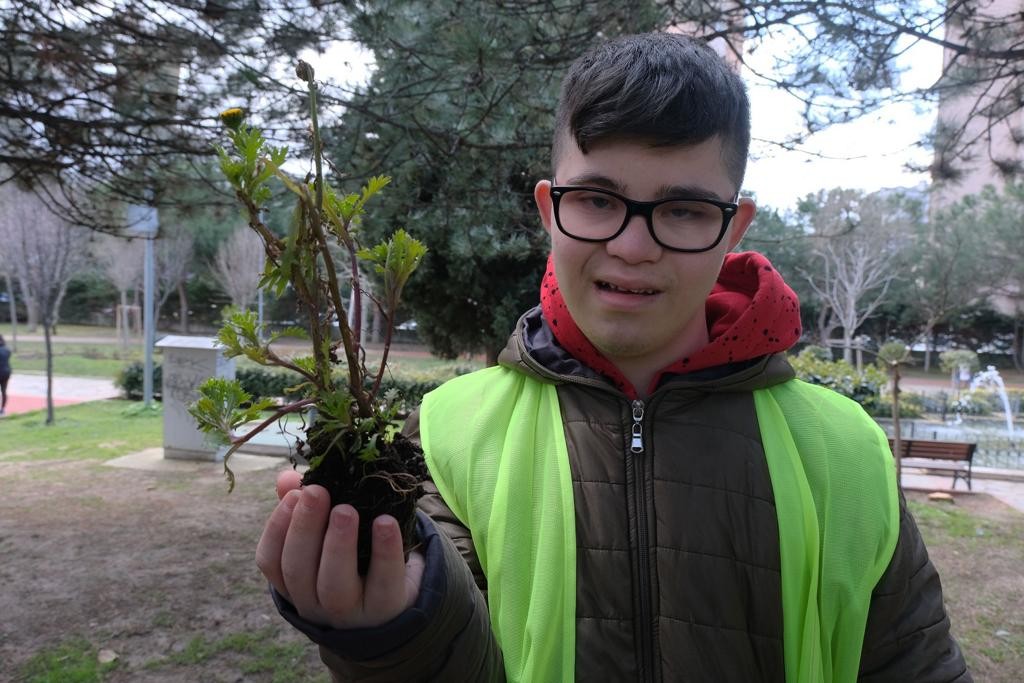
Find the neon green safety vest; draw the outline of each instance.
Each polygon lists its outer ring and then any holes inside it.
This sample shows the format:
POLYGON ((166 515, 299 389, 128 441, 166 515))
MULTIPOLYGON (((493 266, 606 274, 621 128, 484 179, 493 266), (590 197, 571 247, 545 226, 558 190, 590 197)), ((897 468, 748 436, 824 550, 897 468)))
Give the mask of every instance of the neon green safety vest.
MULTIPOLYGON (((556 387, 507 368, 494 367, 451 380, 425 397, 421 409, 420 434, 430 472, 446 503, 470 531, 487 580, 490 617, 510 681, 572 681, 574 676, 576 569, 575 513, 569 461, 556 387)), ((890 561, 899 532, 898 505, 894 466, 884 434, 855 403, 826 389, 794 380, 754 392, 755 405, 777 509, 781 568, 785 672, 789 683, 843 683, 856 680, 871 592, 890 561)))

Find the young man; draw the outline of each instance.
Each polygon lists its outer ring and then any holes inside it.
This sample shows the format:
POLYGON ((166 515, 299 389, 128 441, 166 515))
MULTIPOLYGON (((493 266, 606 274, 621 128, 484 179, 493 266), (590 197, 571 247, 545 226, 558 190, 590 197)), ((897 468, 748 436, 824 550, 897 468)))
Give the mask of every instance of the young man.
POLYGON ((268 521, 256 555, 283 615, 320 645, 323 658, 338 680, 404 681, 423 680, 854 681, 969 681, 962 657, 950 634, 937 575, 895 485, 892 460, 884 436, 859 407, 833 393, 795 381, 783 352, 800 337, 797 298, 765 259, 754 253, 731 254, 755 216, 754 202, 738 196, 749 146, 749 107, 742 81, 704 44, 675 34, 651 34, 615 40, 579 58, 564 80, 552 150, 553 177, 536 184, 535 199, 553 247, 538 306, 522 316, 498 366, 452 381, 430 395, 406 429, 423 443, 432 478, 420 503, 422 548, 405 563, 395 520, 382 516, 374 523, 373 558, 365 581, 355 573, 356 512, 344 504, 330 511, 326 492, 316 486, 298 490, 298 474, 286 471, 277 481, 281 502, 268 521))

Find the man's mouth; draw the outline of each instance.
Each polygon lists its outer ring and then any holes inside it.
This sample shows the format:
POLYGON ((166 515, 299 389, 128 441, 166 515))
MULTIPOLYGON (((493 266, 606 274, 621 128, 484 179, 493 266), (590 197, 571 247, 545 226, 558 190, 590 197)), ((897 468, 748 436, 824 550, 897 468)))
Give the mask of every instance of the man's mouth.
POLYGON ((658 294, 659 290, 647 288, 638 288, 634 289, 621 286, 605 281, 597 280, 596 285, 600 290, 644 296, 649 296, 658 294))

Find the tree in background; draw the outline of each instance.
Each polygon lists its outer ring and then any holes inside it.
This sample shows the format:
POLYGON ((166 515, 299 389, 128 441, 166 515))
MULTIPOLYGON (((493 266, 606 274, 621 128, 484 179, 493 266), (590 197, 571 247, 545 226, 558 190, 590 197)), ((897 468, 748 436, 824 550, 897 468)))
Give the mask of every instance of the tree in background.
POLYGON ((84 263, 91 231, 68 221, 51 207, 45 206, 35 194, 12 183, 0 186, 0 243, 17 273, 27 300, 32 302, 44 331, 46 354, 47 388, 47 424, 53 424, 53 368, 52 335, 61 302, 69 280, 84 263))
POLYGON ((321 47, 340 38, 343 3, 300 7, 283 1, 223 0, 196 3, 189 0, 157 0, 143 4, 117 0, 97 4, 66 0, 0 0, 0 45, 5 58, 0 61, 0 163, 8 165, 0 183, 15 175, 25 180, 42 175, 57 181, 33 186, 54 206, 62 206, 66 215, 100 230, 115 229, 124 219, 106 210, 111 196, 142 204, 151 190, 184 170, 183 159, 194 163, 212 159, 212 143, 218 132, 216 115, 228 93, 235 105, 258 109, 273 121, 269 135, 300 140, 305 132, 287 114, 295 108, 292 85, 279 81, 290 58, 306 47, 321 47))
MULTIPOLYGON (((703 34, 804 104, 805 131, 790 139, 771 141, 790 148, 809 134, 896 101, 930 101, 944 94, 984 93, 972 108, 986 131, 1007 121, 1022 106, 1019 95, 1024 79, 1024 15, 989 18, 987 3, 817 2, 718 0, 666 0, 625 3, 602 0, 568 6, 555 0, 471 4, 458 1, 382 0, 297 7, 279 2, 157 0, 142 6, 117 0, 102 10, 70 0, 0 0, 0 37, 7 60, 0 62, 0 160, 13 170, 0 176, 57 175, 60 184, 46 191, 50 205, 68 205, 78 220, 106 229, 122 220, 104 211, 113 196, 139 202, 153 189, 162 209, 184 200, 166 189, 196 175, 188 169, 205 161, 224 92, 248 109, 257 103, 274 140, 303 140, 305 132, 283 123, 294 102, 278 75, 286 58, 304 47, 324 48, 351 24, 354 37, 373 52, 377 67, 367 87, 324 86, 326 125, 345 113, 342 128, 324 131, 337 161, 357 171, 354 184, 385 168, 394 174, 396 189, 380 219, 365 227, 372 236, 402 224, 438 232, 430 260, 419 275, 437 288, 409 302, 431 346, 447 355, 487 348, 491 357, 520 311, 536 300, 537 276, 546 248, 530 198, 533 180, 544 175, 557 82, 569 62, 593 42, 624 33, 678 26, 703 34), (898 59, 916 41, 941 45, 951 55, 938 82, 924 90, 902 84, 898 59), (768 43, 781 44, 766 69, 747 56, 764 52, 768 43), (82 185, 96 201, 76 203, 82 185), (945 26, 968 27, 946 34, 945 26)), ((940 129, 934 139, 942 177, 978 136, 964 124, 940 129)), ((179 288, 180 319, 187 325, 187 287, 179 288)), ((203 273, 189 284, 211 280, 203 273)))
POLYGON ((915 227, 921 220, 921 203, 898 193, 876 193, 868 195, 858 191, 836 189, 810 196, 801 202, 800 209, 813 236, 812 259, 816 269, 805 271, 805 278, 823 305, 828 308, 842 332, 842 345, 845 361, 852 362, 853 341, 858 329, 875 311, 884 300, 891 283, 899 275, 901 259, 915 227))
POLYGON ((259 289, 259 281, 263 271, 264 249, 258 237, 249 228, 241 227, 234 230, 218 249, 215 262, 210 268, 214 277, 224 290, 231 298, 233 307, 246 310, 255 299, 259 289))
POLYGON ((416 319, 419 332, 434 352, 446 357, 483 350, 492 364, 521 312, 537 303, 540 278, 548 249, 546 236, 540 228, 532 196, 534 182, 550 174, 548 159, 557 90, 564 68, 593 42, 622 33, 650 30, 666 24, 654 2, 622 3, 603 0, 569 8, 552 3, 480 3, 382 2, 366 3, 351 25, 355 37, 373 51, 377 67, 369 83, 350 97, 337 89, 324 88, 348 107, 339 129, 325 134, 334 156, 359 180, 387 169, 395 189, 383 197, 364 229, 371 240, 405 224, 423 237, 430 249, 416 275, 421 285, 409 289, 404 301, 416 319))
POLYGON ((1013 326, 1012 356, 1015 367, 1019 370, 1024 370, 1024 260, 1021 256, 1024 243, 1024 182, 1008 183, 1000 193, 989 185, 979 196, 965 201, 970 207, 966 220, 978 228, 975 239, 984 240, 982 260, 992 268, 995 275, 991 280, 990 297, 997 301, 1002 312, 1010 316, 1013 326))
POLYGON ((797 216, 782 213, 769 207, 759 207, 754 220, 740 244, 740 248, 753 250, 764 254, 797 295, 800 302, 802 325, 804 332, 818 329, 817 317, 824 308, 804 275, 811 262, 812 235, 808 233, 802 220, 797 216))
MULTIPOLYGON (((120 342, 123 349, 128 347, 129 330, 133 328, 128 301, 128 292, 139 288, 143 276, 144 242, 140 239, 128 239, 108 234, 101 234, 94 236, 91 253, 102 274, 118 291, 118 302, 115 307, 116 326, 121 332, 120 342)), ((141 328, 141 315, 135 317, 136 328, 141 328)))
POLYGON ((160 311, 172 293, 177 293, 179 298, 179 330, 184 334, 188 334, 188 303, 185 291, 185 282, 192 270, 195 247, 195 238, 188 226, 171 221, 161 225, 160 233, 154 244, 155 268, 155 310, 160 311))
POLYGON ((919 325, 919 337, 925 344, 924 371, 930 370, 937 326, 986 297, 993 281, 994 272, 986 252, 993 247, 990 226, 975 217, 973 209, 976 202, 972 197, 936 215, 930 221, 917 223, 907 273, 908 291, 903 294, 908 298, 910 318, 919 325))

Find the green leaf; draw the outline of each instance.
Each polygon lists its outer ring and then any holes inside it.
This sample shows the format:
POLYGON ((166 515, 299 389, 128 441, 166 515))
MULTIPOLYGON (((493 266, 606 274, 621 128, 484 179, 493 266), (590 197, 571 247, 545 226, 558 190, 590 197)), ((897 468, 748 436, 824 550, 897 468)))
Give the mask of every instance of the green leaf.
POLYGON ((388 305, 388 309, 393 311, 397 306, 403 288, 411 275, 421 261, 427 250, 422 243, 409 235, 404 229, 400 229, 386 242, 381 243, 370 249, 362 249, 356 254, 362 259, 374 265, 376 272, 384 276, 384 299, 388 305))
POLYGON ((308 339, 309 337, 308 332, 303 328, 295 326, 290 326, 273 333, 270 337, 268 343, 272 343, 282 338, 287 338, 308 339))
POLYGON ((267 357, 264 345, 260 338, 257 314, 252 311, 241 311, 229 309, 226 315, 221 329, 218 334, 218 340, 225 350, 225 355, 229 358, 243 355, 261 364, 266 364, 267 357))
POLYGON ((229 443, 235 429, 243 424, 258 419, 264 411, 274 406, 272 399, 264 399, 254 402, 251 395, 245 391, 237 380, 215 377, 206 380, 199 388, 199 397, 187 410, 196 420, 200 430, 219 438, 224 443, 229 443))
POLYGON ((380 453, 379 449, 377 445, 380 439, 381 434, 374 434, 358 453, 358 458, 363 462, 369 463, 377 459, 380 453))

